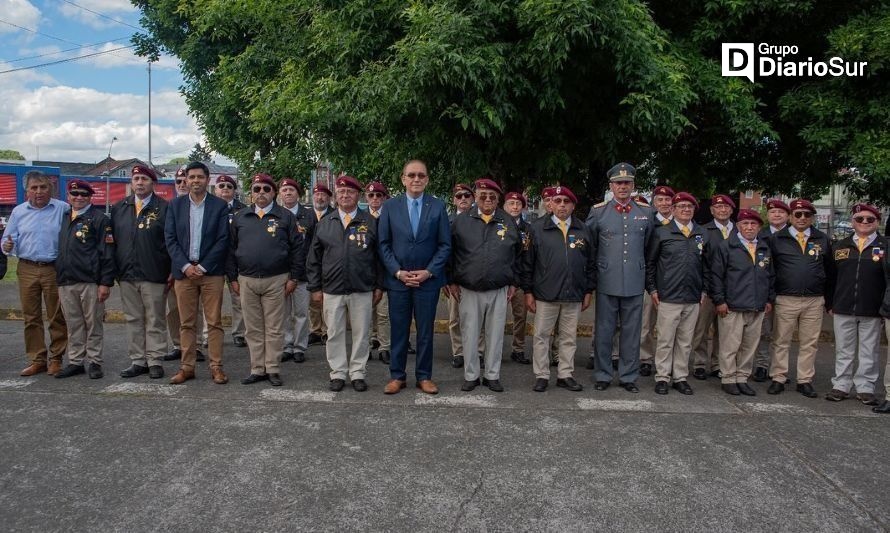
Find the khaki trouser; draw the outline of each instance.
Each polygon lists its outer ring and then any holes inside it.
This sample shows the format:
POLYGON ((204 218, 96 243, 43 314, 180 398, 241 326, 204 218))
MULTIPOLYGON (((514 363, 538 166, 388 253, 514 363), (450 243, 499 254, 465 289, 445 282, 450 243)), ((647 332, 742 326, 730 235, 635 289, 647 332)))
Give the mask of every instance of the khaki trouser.
POLYGON ((774 312, 769 314, 764 315, 760 339, 755 357, 754 368, 763 368, 768 369, 771 361, 771 352, 770 347, 771 345, 774 322, 776 313, 774 312))
POLYGON ((59 298, 62 310, 67 325, 68 339, 67 351, 69 363, 73 365, 82 365, 86 363, 102 364, 104 304, 98 301, 98 285, 94 283, 78 283, 74 284, 59 286, 59 298))
POLYGON ((835 370, 831 388, 849 393, 854 386, 857 393, 873 394, 880 374, 879 363, 880 358, 881 324, 881 317, 864 317, 834 314, 833 323, 836 351, 835 370), (857 363, 855 373, 853 367, 854 361, 857 363))
POLYGON ((282 327, 284 321, 285 301, 284 294, 288 273, 264 278, 257 278, 239 275, 240 300, 245 326, 245 339, 249 348, 251 366, 250 373, 256 375, 279 374, 279 364, 284 342, 282 327))
POLYGON ((460 324, 459 304, 455 298, 447 296, 448 319, 448 329, 452 352, 453 357, 463 356, 463 348, 460 324))
POLYGON ((310 296, 305 282, 300 282, 292 294, 285 297, 285 309, 283 317, 284 347, 283 351, 289 353, 305 353, 308 348, 308 338, 310 329, 308 316, 310 296))
POLYGON ((787 377, 790 357, 789 353, 794 329, 798 327, 799 346, 797 364, 797 384, 812 383, 815 373, 815 359, 823 315, 824 298, 820 296, 814 297, 800 297, 779 295, 776 300, 773 338, 771 346, 772 358, 770 369, 770 378, 783 384, 787 377))
POLYGON ((49 358, 60 362, 66 350, 67 340, 67 330, 59 299, 55 268, 51 265, 38 266, 19 260, 17 270, 20 300, 24 322, 24 332, 25 350, 30 363, 35 364, 46 364, 48 351, 45 341, 42 301, 45 306, 49 324, 50 341, 49 350, 49 358))
POLYGON ((174 288, 176 295, 181 323, 180 332, 182 354, 181 367, 186 370, 193 370, 195 365, 197 344, 197 332, 196 328, 201 307, 203 306, 203 314, 208 326, 208 345, 210 368, 222 368, 223 339, 224 335, 221 323, 221 311, 224 282, 223 276, 211 276, 205 275, 195 279, 184 278, 175 280, 174 288))
POLYGON ((694 369, 702 368, 709 372, 720 368, 718 357, 720 350, 720 342, 719 329, 717 325, 717 317, 713 301, 705 295, 699 311, 693 339, 693 365, 694 369))
POLYGON ((369 346, 371 319, 373 308, 373 292, 359 292, 343 295, 323 293, 323 309, 325 321, 328 325, 328 339, 325 347, 327 360, 331 369, 330 378, 346 380, 347 376, 350 380, 365 379, 367 362, 369 357, 369 346), (346 326, 347 318, 351 329, 351 354, 347 360, 346 326))
MULTIPOLYGON (((656 370, 655 381, 685 381, 688 376, 693 336, 700 305, 696 303, 688 304, 660 302, 657 308, 657 321, 659 325, 659 334, 657 340, 657 346, 654 358, 656 370)), ((649 296, 644 295, 644 302, 649 296)))
POLYGON ((127 326, 128 340, 128 355, 133 365, 140 366, 150 366, 161 365, 167 348, 167 341, 165 327, 165 295, 166 284, 143 281, 120 281, 120 285, 122 305, 127 326))
POLYGON ((379 351, 390 351, 391 347, 390 332, 390 322, 388 300, 388 295, 385 291, 379 303, 374 308, 372 320, 372 338, 376 339, 380 344, 379 351))
POLYGON ((551 332, 556 328, 557 333, 558 357, 557 378, 564 379, 573 376, 577 336, 577 326, 580 313, 581 302, 548 302, 537 300, 534 322, 533 353, 533 372, 537 378, 549 379, 550 375, 549 365, 550 359, 551 332))
MULTIPOLYGON (((229 295, 231 301, 232 315, 232 333, 233 337, 244 337, 245 333, 245 327, 241 307, 240 297, 235 295, 230 285, 227 280, 228 291, 226 291, 229 295)), ((208 336, 208 328, 205 320, 204 322, 201 336, 199 340, 206 340, 208 336)))
MULTIPOLYGON (((651 296, 648 292, 644 292, 643 299, 641 326, 640 357, 641 363, 652 363, 656 349, 656 342, 655 337, 658 312, 652 301, 651 296)), ((613 342, 613 353, 617 354, 617 336, 613 342)))
POLYGON ((310 333, 315 335, 324 336, 328 334, 327 327, 323 315, 321 303, 316 303, 310 300, 309 310, 310 333))
MULTIPOLYGON (((462 328, 462 343, 469 353, 477 353, 479 349, 479 338, 483 331, 486 338, 484 344, 485 378, 491 380, 499 379, 503 347, 503 340, 506 317, 506 302, 507 287, 486 291, 473 291, 462 287, 459 305, 460 317, 462 328)), ((464 357, 464 380, 472 381, 480 377, 479 359, 475 357, 464 357)))
POLYGON ((525 293, 520 289, 516 289, 510 302, 510 306, 512 317, 512 352, 525 352, 527 315, 527 309, 525 305, 525 293))
MULTIPOLYGON (((179 309, 176 295, 175 288, 171 288, 167 296, 167 308, 166 323, 172 346, 177 349, 181 348, 181 341, 180 337, 181 323, 179 309)), ((199 310, 196 323, 196 331, 202 332, 203 340, 207 339, 206 326, 204 316, 201 306, 201 302, 199 300, 199 310)), ((203 343, 201 338, 196 340, 199 344, 203 343)))
POLYGON ((718 322, 720 341, 720 349, 719 362, 722 375, 721 382, 725 384, 746 383, 751 373, 755 354, 759 340, 764 312, 745 311, 741 312, 730 311, 725 317, 718 318, 718 322))

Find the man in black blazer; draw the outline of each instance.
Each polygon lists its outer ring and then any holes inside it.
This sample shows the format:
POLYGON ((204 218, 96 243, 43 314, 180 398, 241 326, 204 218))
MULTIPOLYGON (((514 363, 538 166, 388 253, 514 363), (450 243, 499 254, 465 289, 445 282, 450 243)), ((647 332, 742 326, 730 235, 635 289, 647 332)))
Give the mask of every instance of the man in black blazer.
POLYGON ((208 329, 208 347, 212 380, 218 384, 225 384, 228 380, 222 369, 223 330, 221 324, 221 313, 225 268, 229 245, 228 236, 228 206, 225 201, 208 193, 209 169, 202 162, 192 162, 186 168, 186 177, 190 194, 176 198, 170 203, 165 224, 165 240, 172 263, 172 272, 181 322, 180 333, 182 348, 181 370, 171 379, 171 384, 180 384, 195 377, 194 369, 196 357, 196 321, 199 311, 198 302, 201 302, 208 329))

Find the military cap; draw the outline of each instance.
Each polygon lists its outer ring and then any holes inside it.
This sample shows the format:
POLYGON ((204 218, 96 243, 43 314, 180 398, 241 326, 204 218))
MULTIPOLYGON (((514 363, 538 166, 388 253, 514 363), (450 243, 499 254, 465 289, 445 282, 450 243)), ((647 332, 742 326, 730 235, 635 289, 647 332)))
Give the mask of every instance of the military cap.
POLYGON ((542 189, 542 198, 547 199, 551 198, 554 196, 556 187, 554 186, 547 186, 542 189))
POLYGON ((459 183, 453 186, 452 194, 456 194, 460 191, 463 190, 470 193, 471 195, 474 192, 471 186, 467 184, 461 183, 459 183))
POLYGON ((757 211, 750 209, 741 209, 737 216, 738 223, 747 220, 752 220, 757 222, 763 226, 763 221, 760 215, 757 211))
POLYGON ((329 188, 325 185, 319 182, 314 186, 313 190, 313 194, 315 193, 319 193, 319 192, 327 194, 328 196, 332 196, 332 193, 329 188))
POLYGON ((723 194, 717 194, 711 197, 711 201, 712 205, 729 205, 732 209, 736 209, 736 204, 729 195, 723 194))
POLYGON ((286 186, 294 187, 297 191, 298 195, 303 195, 303 188, 301 184, 295 180, 289 177, 285 177, 280 180, 278 184, 278 190, 286 186))
POLYGON ((345 175, 337 178, 335 186, 337 188, 351 188, 360 192, 364 189, 355 177, 345 175))
POLYGON ((784 202, 778 198, 773 198, 768 200, 766 204, 767 210, 776 209, 781 209, 785 211, 789 214, 791 214, 792 210, 789 205, 784 202))
POLYGON ((179 178, 183 178, 187 177, 187 174, 184 167, 180 167, 176 172, 176 177, 179 178))
POLYGON ((661 195, 661 196, 665 196, 673 198, 676 194, 674 190, 668 186, 664 185, 660 185, 655 188, 652 195, 653 197, 661 195))
POLYGON ((158 181, 158 177, 155 171, 147 166, 139 165, 134 165, 131 170, 131 177, 137 175, 143 175, 149 177, 152 181, 156 182, 158 181))
POLYGON ((635 167, 634 167, 628 163, 622 162, 612 167, 607 173, 607 177, 610 182, 623 181, 632 181, 635 177, 635 167))
POLYGON ((267 174, 260 173, 254 176, 251 181, 252 185, 259 184, 266 184, 271 186, 273 191, 277 191, 277 185, 271 176, 267 174))
POLYGON ((564 196, 568 198, 571 202, 577 204, 577 198, 573 192, 569 188, 565 186, 555 186, 553 192, 553 197, 560 196, 564 196))
POLYGON ((483 178, 476 181, 474 185, 476 190, 491 190, 496 192, 500 195, 503 195, 503 192, 499 185, 493 180, 489 178, 483 178))
POLYGON ((875 206, 863 203, 860 203, 853 206, 851 211, 854 215, 859 213, 868 212, 874 214, 880 222, 881 217, 881 213, 879 209, 875 206))
POLYGON ((234 179, 230 176, 226 175, 221 175, 216 178, 216 182, 217 184, 222 183, 228 183, 237 188, 237 184, 234 179))
POLYGON ((389 197, 388 191, 386 187, 383 183, 376 181, 370 181, 365 187, 365 192, 368 193, 375 193, 373 192, 382 193, 385 197, 389 197))
POLYGON ((696 209, 700 206, 697 200, 691 193, 681 191, 673 195, 672 201, 672 205, 675 205, 681 202, 691 202, 696 209))
POLYGON ((67 187, 68 193, 75 190, 86 191, 91 197, 94 193, 94 190, 91 185, 87 182, 79 179, 75 179, 68 182, 67 187))
POLYGON ((505 200, 519 200, 522 204, 523 208, 527 207, 527 200, 524 195, 518 192, 510 192, 505 195, 505 200))
POLYGON ((809 211, 814 214, 816 213, 816 209, 810 201, 805 199, 800 198, 791 201, 790 205, 791 211, 800 210, 805 210, 809 211))

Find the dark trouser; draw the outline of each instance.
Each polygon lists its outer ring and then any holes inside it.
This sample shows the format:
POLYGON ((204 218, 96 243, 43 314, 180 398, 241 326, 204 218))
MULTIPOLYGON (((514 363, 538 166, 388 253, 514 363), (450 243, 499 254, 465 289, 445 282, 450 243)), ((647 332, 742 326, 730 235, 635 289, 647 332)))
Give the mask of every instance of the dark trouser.
POLYGON ((407 353, 412 316, 416 327, 416 350, 415 375, 418 381, 431 379, 432 373, 434 324, 439 291, 435 290, 408 289, 388 291, 392 347, 390 369, 392 379, 406 380, 407 353))
POLYGON ((620 383, 632 383, 638 379, 640 363, 640 346, 642 310, 642 295, 626 297, 611 296, 598 292, 596 299, 595 334, 594 343, 596 360, 594 375, 595 381, 611 381, 613 377, 612 358, 612 339, 616 326, 621 323, 619 345, 619 361, 618 374, 620 383))

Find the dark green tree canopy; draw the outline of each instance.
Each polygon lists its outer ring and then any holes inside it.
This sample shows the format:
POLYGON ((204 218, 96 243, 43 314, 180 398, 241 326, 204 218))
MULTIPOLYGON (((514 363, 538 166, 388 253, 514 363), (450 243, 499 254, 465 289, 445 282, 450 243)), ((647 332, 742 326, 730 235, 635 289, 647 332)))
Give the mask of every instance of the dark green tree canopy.
POLYGON ((25 158, 19 151, 11 149, 0 149, 0 159, 11 160, 25 160, 25 158))
POLYGON ((752 188, 775 192, 816 194, 838 179, 839 169, 858 169, 863 194, 885 202, 890 178, 887 61, 890 56, 890 6, 882 2, 848 2, 721 0, 705 2, 550 0, 497 1, 295 0, 135 0, 149 34, 135 37, 142 55, 170 52, 181 60, 185 81, 183 91, 212 148, 236 161, 248 171, 259 168, 277 175, 305 175, 321 160, 364 180, 377 177, 397 186, 401 164, 413 156, 428 160, 436 191, 490 172, 512 189, 559 182, 597 199, 606 188, 605 171, 618 160, 637 164, 643 186, 658 180, 698 194, 752 188), (762 78, 755 85, 744 79, 720 77, 720 42, 796 43, 808 55, 821 58, 837 54, 870 63, 865 78, 762 78))

